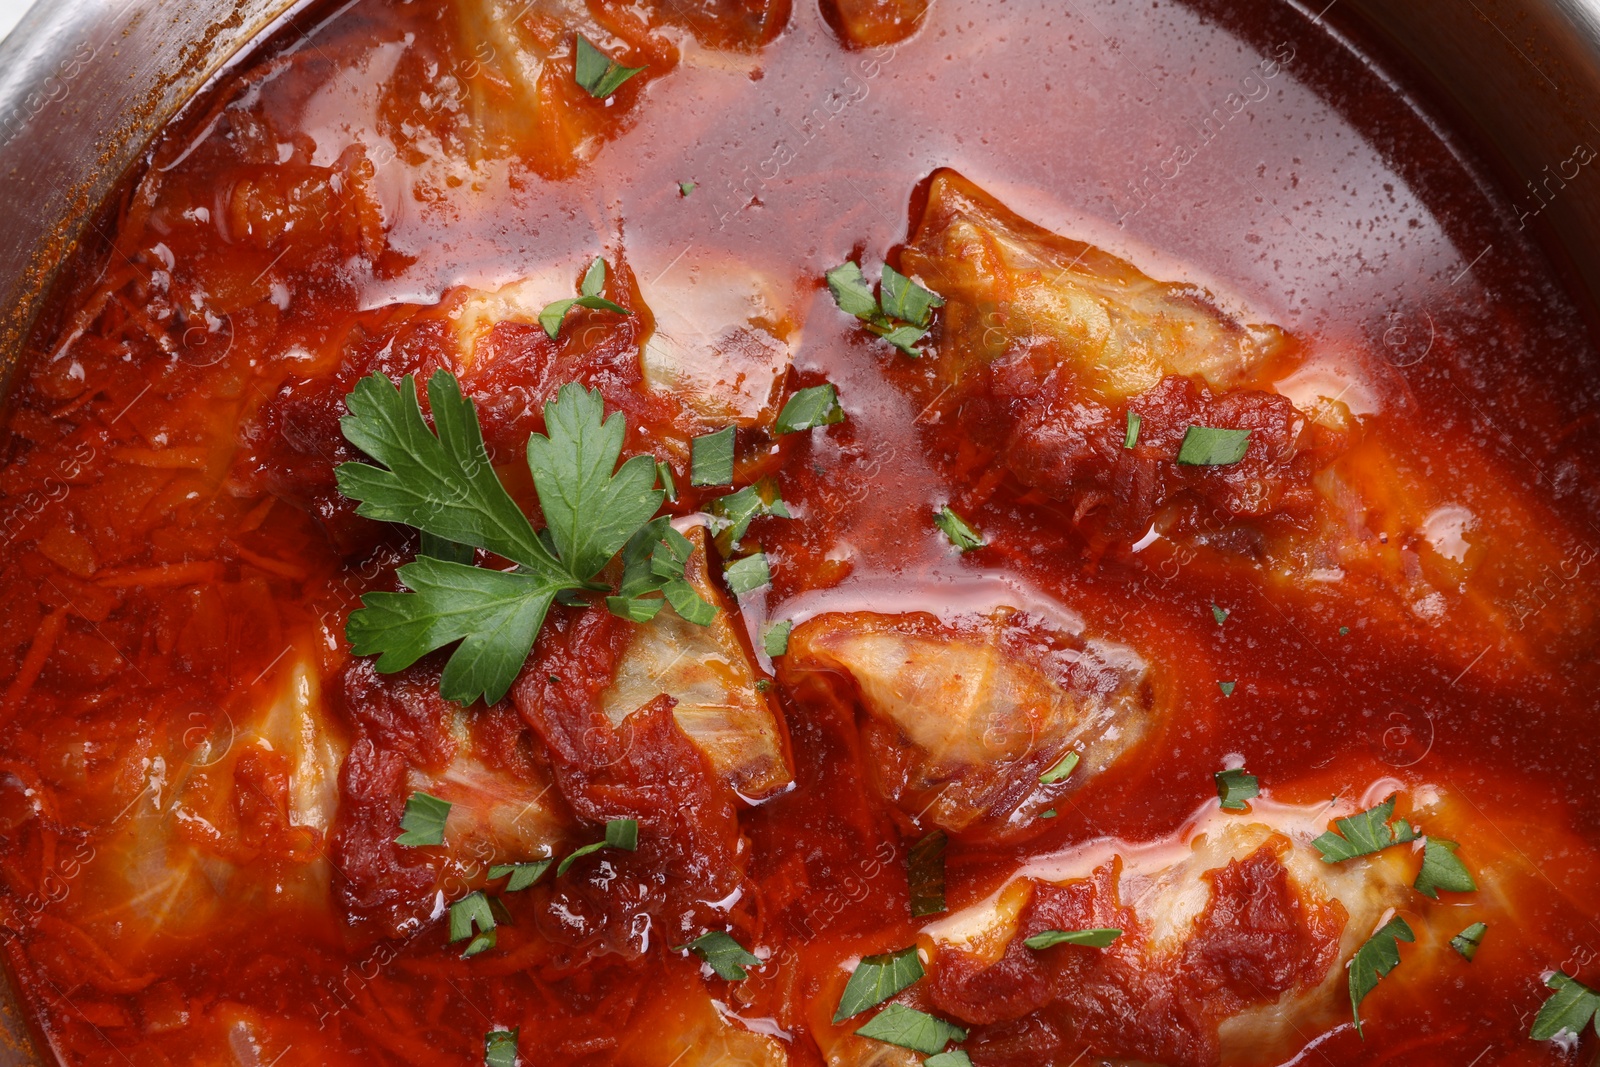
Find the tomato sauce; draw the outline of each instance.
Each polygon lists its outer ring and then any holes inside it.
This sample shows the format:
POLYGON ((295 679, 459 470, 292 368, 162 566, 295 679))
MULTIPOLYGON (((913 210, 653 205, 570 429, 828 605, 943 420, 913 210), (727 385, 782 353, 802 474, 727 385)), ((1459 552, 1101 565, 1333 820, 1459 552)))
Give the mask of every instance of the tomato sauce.
MULTIPOLYGON (((638 354, 666 314, 645 292, 749 276, 779 295, 770 330, 796 339, 786 390, 833 382, 849 418, 805 435, 742 431, 735 485, 775 476, 796 519, 757 518, 750 531, 772 564, 771 588, 739 599, 736 631, 753 656, 768 622, 855 611, 983 615, 1000 605, 1070 613, 1090 637, 1137 651, 1160 714, 1116 764, 1019 835, 953 835, 946 856, 947 910, 974 909, 1075 851, 1173 846, 1216 794, 1213 774, 1240 757, 1275 805, 1444 793, 1488 860, 1524 872, 1474 962, 1416 949, 1361 1005, 1365 1030, 1328 1025, 1276 1060, 1422 1064, 1579 1062, 1570 1046, 1527 1037, 1553 969, 1600 988, 1600 748, 1594 729, 1600 375, 1585 321, 1508 201, 1359 39, 1282 3, 836 3, 548 4, 592 18, 640 75, 602 102, 575 86, 560 18, 515 37, 496 25, 516 5, 355 0, 285 26, 165 131, 72 275, 11 388, 0 486, 0 916, 7 962, 45 1050, 64 1064, 481 1064, 486 1031, 519 1028, 522 1063, 855 1063, 830 1017, 855 959, 927 940, 926 919, 910 917, 907 854, 928 827, 886 799, 847 685, 762 655, 759 688, 780 710, 794 786, 755 802, 727 790, 658 700, 614 736, 597 707, 633 630, 602 610, 556 607, 508 700, 461 715, 438 695, 442 655, 390 676, 350 652, 345 620, 417 550, 415 534, 358 517, 331 471, 362 456, 339 432, 346 394, 365 375, 460 371, 502 480, 538 522, 522 450, 560 384, 591 385, 628 418, 627 448, 672 464, 683 492, 668 513, 693 516, 726 490, 689 487, 688 439, 703 429, 685 401, 646 388, 638 354), (936 319, 924 360, 902 356, 838 310, 821 278, 844 259, 900 262, 945 166, 1031 221, 1213 295, 1225 312, 1292 336, 1298 370, 1248 414, 1263 435, 1283 433, 1301 396, 1338 396, 1364 428, 1323 442, 1375 485, 1425 487, 1432 556, 1378 536, 1370 572, 1327 573, 1306 546, 1313 470, 1252 468, 1285 482, 1259 547, 1200 522, 1133 548, 1159 505, 1123 494, 1121 450, 1070 456, 1016 408, 1038 383, 941 378, 956 313, 936 319), (465 960, 446 937, 445 908, 505 858, 489 846, 450 856, 393 842, 416 776, 443 781, 463 759, 556 825, 568 851, 624 815, 642 826, 641 848, 506 896, 495 949, 465 960), (576 309, 555 340, 528 318, 484 327, 465 366, 459 339, 475 298, 543 272, 562 296, 597 254, 612 267, 606 292, 632 314, 576 309), (718 978, 677 948, 710 928, 730 930, 765 961, 741 982, 718 978), (946 503, 981 530, 989 547, 963 556, 931 524, 946 503), (1452 537, 1492 560, 1456 575, 1452 537), (1445 593, 1399 596, 1382 568, 1445 593), (1103 524, 1080 522, 1085 492, 1114 509, 1103 524), (531 76, 517 56, 543 48, 557 57, 531 76)), ((1084 1053, 1215 1063, 1215 1019, 1313 983, 1334 957, 1344 912, 1305 914, 1284 887, 1281 838, 1205 876, 1216 895, 1181 964, 1156 974, 1114 956, 1049 967, 1017 941, 983 965, 958 956, 913 1001, 966 1022, 974 1064, 1074 1062, 1084 1053)), ((1092 878, 1034 889, 1020 921, 1059 928, 1141 925, 1098 864, 1092 878)), ((1244 401, 1173 378, 1131 403, 1148 421, 1222 419, 1244 401)), ((1255 507, 1221 477, 1202 497, 1235 518, 1255 507)))

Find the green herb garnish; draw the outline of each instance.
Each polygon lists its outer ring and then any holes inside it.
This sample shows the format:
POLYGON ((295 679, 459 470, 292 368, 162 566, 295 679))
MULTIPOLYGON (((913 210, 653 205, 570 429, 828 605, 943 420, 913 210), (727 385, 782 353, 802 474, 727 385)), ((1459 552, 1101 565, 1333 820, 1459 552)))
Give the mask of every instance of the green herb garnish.
POLYGON ((512 863, 492 866, 487 877, 493 880, 509 875, 510 879, 504 887, 504 892, 517 892, 536 884, 541 877, 554 861, 550 858, 537 861, 512 863))
POLYGON ((539 321, 550 339, 556 339, 566 315, 574 306, 597 310, 605 310, 632 316, 631 311, 598 295, 605 283, 606 267, 603 258, 596 258, 585 273, 580 283, 580 296, 556 301, 546 306, 539 315, 539 321))
POLYGON ((1142 418, 1136 411, 1128 410, 1126 417, 1126 427, 1123 445, 1124 449, 1130 450, 1134 448, 1137 442, 1142 423, 1142 418))
POLYGON ((1048 930, 1035 934, 1024 939, 1024 945, 1029 948, 1039 950, 1061 944, 1065 944, 1097 948, 1104 948, 1120 937, 1123 931, 1110 928, 1095 928, 1075 931, 1048 930))
POLYGON ((395 838, 397 844, 409 846, 430 846, 443 844, 445 824, 452 804, 424 792, 412 792, 406 803, 400 826, 404 832, 395 838))
POLYGON ((952 1041, 960 1041, 966 1037, 966 1031, 942 1019, 900 1004, 890 1004, 856 1031, 857 1036, 866 1037, 926 1054, 937 1053, 952 1041))
POLYGON ((691 180, 686 180, 678 183, 681 195, 687 198, 697 187, 697 183, 691 180))
POLYGON ((845 413, 839 403, 836 387, 830 383, 801 389, 791 396, 780 411, 773 428, 774 434, 781 435, 808 430, 816 427, 841 423, 845 418, 845 413))
POLYGON ((1593 1021, 1598 1034, 1600 1030, 1600 994, 1558 970, 1546 980, 1546 986, 1557 991, 1547 999, 1536 1016, 1530 1035, 1533 1040, 1541 1041, 1554 1039, 1564 1032, 1569 1032, 1575 1037, 1580 1036, 1584 1028, 1593 1021))
POLYGON ((514 1067, 517 1058, 520 1027, 509 1031, 491 1031, 485 1035, 485 1067, 514 1067))
POLYGON ((892 953, 863 958, 848 981, 832 1021, 836 1024, 889 999, 922 978, 925 972, 916 947, 912 946, 892 953))
POLYGON ((1469 962, 1473 960, 1487 930, 1487 925, 1482 922, 1477 922, 1470 925, 1452 938, 1449 943, 1454 950, 1469 962))
POLYGON ((783 620, 768 625, 763 634, 763 644, 766 654, 770 657, 774 658, 787 654, 789 638, 793 628, 793 621, 783 620))
POLYGON ((720 978, 733 981, 741 981, 748 977, 746 967, 761 966, 762 960, 739 944, 731 935, 722 931, 710 931, 683 947, 692 951, 708 964, 720 978))
POLYGON ((657 487, 663 491, 668 502, 675 502, 679 499, 672 467, 664 461, 657 460, 657 472, 658 476, 657 487))
POLYGON ((578 85, 596 99, 604 99, 612 95, 624 82, 645 69, 624 67, 601 51, 581 34, 576 35, 575 78, 578 85))
POLYGON ((943 913, 947 910, 945 896, 945 855, 949 838, 943 830, 934 830, 915 843, 908 854, 908 877, 910 913, 914 919, 943 913))
POLYGON ((1327 831, 1312 842, 1322 855, 1323 862, 1334 863, 1377 852, 1392 845, 1414 841, 1417 835, 1404 818, 1389 825, 1397 797, 1392 794, 1388 799, 1375 807, 1335 821, 1335 831, 1327 831))
POLYGON ((760 517, 793 518, 792 514, 783 500, 777 483, 772 478, 763 478, 753 484, 712 501, 708 509, 712 517, 710 525, 718 548, 725 556, 736 552, 752 521, 760 517))
POLYGON ((489 899, 480 891, 475 891, 452 903, 449 909, 449 941, 455 943, 470 939, 470 943, 463 952, 463 958, 468 958, 494 946, 496 921, 489 899))
POLYGON ((346 439, 388 469, 357 462, 341 464, 336 471, 340 492, 360 502, 357 513, 370 519, 407 524, 444 539, 491 552, 517 564, 505 571, 421 557, 397 571, 409 592, 369 592, 347 622, 347 636, 356 655, 379 655, 377 669, 385 674, 400 671, 431 651, 459 642, 442 672, 441 694, 460 704, 500 701, 524 664, 552 602, 561 594, 606 589, 595 577, 662 505, 653 458, 636 455, 617 467, 627 426, 620 412, 606 419, 601 394, 569 383, 545 409, 547 435, 533 434, 527 444, 527 459, 547 527, 538 534, 503 487, 490 464, 475 411, 454 377, 441 369, 429 381, 428 390, 437 436, 424 419, 411 375, 397 386, 381 373, 362 379, 346 400, 351 412, 341 423, 346 439))
POLYGON ((1251 430, 1228 429, 1197 426, 1190 425, 1187 429, 1176 462, 1182 465, 1213 466, 1230 465, 1241 461, 1246 452, 1251 430))
POLYGON ((933 308, 944 304, 943 299, 925 289, 887 265, 883 269, 881 289, 882 303, 876 298, 857 264, 849 261, 827 272, 825 277, 829 288, 841 310, 862 320, 868 329, 907 355, 918 358, 922 353, 915 345, 926 335, 933 308))
POLYGON ((749 556, 729 563, 724 570, 724 578, 731 592, 737 597, 770 584, 771 578, 769 565, 765 553, 757 552, 749 556))
POLYGON ((1069 751, 1055 764, 1038 777, 1041 784, 1055 784, 1067 778, 1081 761, 1078 752, 1069 751))
POLYGON ((1364 1036, 1359 1010, 1360 1003, 1371 991, 1399 962, 1398 941, 1413 943, 1415 939, 1414 933, 1404 920, 1396 915, 1376 931, 1355 953, 1349 965, 1348 983, 1354 1021, 1357 1031, 1364 1036))
POLYGON ((1226 810, 1245 810, 1247 806, 1245 802, 1259 795, 1258 779, 1241 768, 1216 772, 1214 776, 1221 807, 1226 810))
POLYGON ((638 832, 638 822, 632 819, 615 819, 607 822, 604 840, 585 845, 575 850, 562 860, 557 867, 556 872, 557 876, 564 874, 577 859, 609 847, 629 851, 637 850, 638 832))
POLYGON ((1219 681, 1218 686, 1222 694, 1226 697, 1231 697, 1235 690, 1237 682, 1232 680, 1228 681, 1219 681))
POLYGON ((691 486, 712 486, 731 485, 733 481, 734 459, 736 428, 731 425, 721 430, 694 438, 691 443, 691 486))
POLYGON ((1438 899, 1438 890, 1442 889, 1451 892, 1474 892, 1477 888, 1474 879, 1463 863, 1455 854, 1457 843, 1429 836, 1425 838, 1423 863, 1413 887, 1419 892, 1433 899, 1438 899))
POLYGON ((935 515, 934 523, 945 535, 948 540, 963 553, 986 547, 987 543, 979 532, 972 527, 949 506, 945 506, 935 515))
POLYGON ((1228 609, 1224 609, 1213 603, 1211 606, 1211 611, 1216 624, 1221 627, 1224 624, 1231 613, 1228 609))
POLYGON ((973 1067, 970 1057, 965 1051, 958 1049, 947 1051, 929 1057, 923 1061, 923 1067, 973 1067))

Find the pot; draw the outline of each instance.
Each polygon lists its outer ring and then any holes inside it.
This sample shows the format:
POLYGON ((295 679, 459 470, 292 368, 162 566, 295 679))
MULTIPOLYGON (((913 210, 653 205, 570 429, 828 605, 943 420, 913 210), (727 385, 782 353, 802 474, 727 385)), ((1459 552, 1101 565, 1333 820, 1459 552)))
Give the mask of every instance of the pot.
MULTIPOLYGON (((315 0, 55 0, 37 3, 0 47, 0 245, 0 396, 46 303, 51 284, 122 179, 163 125, 258 38, 315 0)), ((1447 127, 1476 148, 1505 199, 1527 208, 1524 219, 1569 280, 1581 308, 1600 307, 1600 196, 1560 195, 1539 198, 1533 187, 1581 144, 1599 148, 1600 76, 1600 0, 1305 0, 1283 0, 1350 39, 1356 50, 1401 73, 1447 127)), ((54 1063, 48 1049, 36 1044, 8 986, 0 982, 0 1067, 54 1063)))

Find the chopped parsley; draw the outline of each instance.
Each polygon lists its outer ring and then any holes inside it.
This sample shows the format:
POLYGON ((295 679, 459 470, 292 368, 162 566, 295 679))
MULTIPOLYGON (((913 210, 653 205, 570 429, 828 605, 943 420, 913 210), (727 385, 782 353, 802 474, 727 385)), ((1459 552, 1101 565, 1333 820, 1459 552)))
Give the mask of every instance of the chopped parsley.
POLYGON ((514 1067, 517 1059, 520 1027, 509 1031, 491 1031, 485 1035, 485 1067, 514 1067))
POLYGON ((1226 810, 1245 810, 1247 806, 1245 802, 1259 795, 1258 779, 1241 768, 1216 772, 1214 776, 1221 807, 1226 810))
POLYGON ((1487 925, 1482 922, 1475 922, 1450 939, 1449 946, 1469 962, 1473 960, 1487 930, 1487 925))
POLYGON ((1069 751, 1056 763, 1050 768, 1039 775, 1039 782, 1046 785, 1059 783, 1068 777, 1080 762, 1080 755, 1074 751, 1069 751))
POLYGON ((691 486, 713 486, 732 485, 733 479, 736 428, 731 425, 721 430, 694 438, 691 443, 691 486))
POLYGON ((1416 937, 1409 925, 1400 916, 1394 916, 1374 933, 1355 953, 1349 965, 1348 982, 1354 1023, 1358 1032, 1364 1036, 1359 1010, 1360 1003, 1399 962, 1398 942, 1414 943, 1416 937))
POLYGON ((1107 928, 1093 928, 1084 930, 1066 931, 1050 929, 1025 938, 1024 945, 1030 949, 1039 950, 1062 944, 1099 948, 1105 948, 1120 937, 1123 931, 1119 929, 1107 928))
POLYGON ((970 1057, 964 1050, 956 1049, 928 1057, 923 1062, 923 1067, 973 1067, 970 1057))
POLYGON ((603 259, 597 257, 586 271, 580 283, 580 296, 556 301, 546 306, 539 315, 539 321, 549 338, 553 340, 557 338, 566 315, 575 306, 589 309, 610 311, 626 315, 632 315, 631 311, 600 296, 606 278, 606 266, 603 259))
POLYGON ((1414 841, 1417 835, 1405 819, 1395 820, 1391 827, 1390 821, 1397 797, 1392 794, 1388 799, 1375 807, 1335 821, 1335 830, 1326 832, 1311 842, 1321 854, 1323 862, 1335 863, 1377 852, 1392 845, 1414 841))
POLYGON ((793 628, 793 621, 783 620, 768 625, 763 632, 763 644, 766 654, 770 657, 774 658, 787 654, 789 638, 793 628))
POLYGON ((1224 466, 1239 462, 1245 456, 1251 431, 1247 429, 1225 429, 1190 425, 1187 429, 1176 460, 1177 464, 1200 466, 1224 466))
POLYGON ((562 860, 556 870, 557 877, 564 874, 577 859, 609 847, 629 851, 637 850, 638 834, 638 822, 632 819, 615 819, 607 822, 605 840, 585 845, 575 850, 562 860))
POLYGON ((1049 808, 1039 814, 1039 819, 1053 819, 1057 817, 1059 812, 1054 808, 1049 808))
POLYGON ((875 297, 858 264, 848 261, 825 274, 828 287, 840 309, 863 321, 868 329, 907 355, 918 358, 922 353, 915 345, 926 335, 933 309, 944 304, 943 299, 917 284, 888 265, 884 266, 880 290, 881 300, 875 297))
POLYGON ((679 499, 672 467, 664 461, 658 460, 657 465, 658 480, 656 485, 664 492, 667 502, 675 502, 679 499))
POLYGON ((508 571, 419 557, 397 571, 408 592, 369 592, 347 622, 347 636, 356 655, 379 655, 377 670, 388 674, 404 669, 429 652, 460 642, 444 667, 439 689, 446 699, 465 705, 503 699, 526 659, 556 596, 607 588, 595 578, 662 505, 653 458, 640 455, 618 465, 627 426, 620 412, 606 418, 601 393, 568 383, 545 408, 546 434, 531 435, 526 458, 547 527, 538 533, 505 489, 490 464, 475 410, 453 375, 441 370, 432 376, 427 389, 437 435, 423 418, 413 377, 407 375, 398 387, 381 373, 362 379, 346 399, 351 413, 340 422, 347 440, 384 466, 350 461, 335 469, 340 492, 360 502, 357 513, 369 519, 407 524, 444 539, 492 552, 517 564, 508 571))
POLYGON ((1593 1020, 1597 1033, 1600 1033, 1600 994, 1558 970, 1548 977, 1545 984, 1555 991, 1541 1007, 1534 1021, 1530 1035, 1534 1041, 1553 1040, 1565 1031, 1577 1038, 1593 1020))
POLYGON ((1138 413, 1130 409, 1127 413, 1125 434, 1123 444, 1123 449, 1132 450, 1136 445, 1142 424, 1142 418, 1138 413))
POLYGON ((697 183, 691 180, 685 180, 678 183, 680 194, 684 197, 688 197, 697 187, 697 183))
POLYGON ((856 1031, 857 1035, 927 1054, 938 1053, 952 1041, 960 1041, 966 1037, 966 1031, 944 1020, 901 1004, 890 1004, 856 1031))
POLYGON ((452 944, 471 939, 462 954, 463 958, 469 958, 494 946, 496 942, 496 919, 490 902, 483 892, 475 891, 452 903, 449 908, 449 939, 452 944))
POLYGON ((708 964, 717 975, 726 980, 739 981, 748 978, 746 968, 761 965, 762 960, 739 944, 731 935, 722 931, 710 931, 683 947, 692 951, 708 964))
POLYGON ((1224 697, 1232 697, 1238 682, 1230 680, 1231 681, 1219 681, 1218 686, 1224 697))
POLYGON ((400 826, 404 832, 395 838, 396 843, 408 846, 430 846, 443 844, 445 824, 452 804, 421 791, 412 792, 406 803, 400 826))
POLYGON ((703 598, 686 577, 686 568, 694 547, 687 537, 673 527, 670 518, 661 516, 645 524, 622 549, 623 575, 618 595, 605 598, 607 608, 614 614, 638 623, 648 622, 660 611, 663 601, 651 595, 661 592, 683 619, 699 625, 707 625, 716 617, 717 609, 703 598))
POLYGON ((1219 627, 1224 625, 1224 624, 1231 613, 1228 609, 1224 609, 1213 603, 1211 606, 1211 612, 1216 623, 1219 627))
POLYGON ((1429 836, 1424 839, 1424 855, 1422 867, 1414 883, 1414 888, 1419 892, 1433 899, 1438 899, 1438 890, 1442 889, 1451 892, 1472 892, 1478 889, 1471 874, 1455 854, 1457 843, 1429 836))
POLYGON ((595 99, 604 99, 612 95, 625 82, 642 71, 644 67, 630 68, 621 65, 601 51, 581 33, 576 38, 576 49, 574 73, 577 84, 595 99))
POLYGON ((608 596, 605 602, 608 610, 613 614, 633 622, 642 624, 651 621, 667 603, 664 599, 631 598, 620 596, 608 596))
POLYGON ((934 830, 915 843, 908 854, 908 870, 909 904, 911 916, 917 918, 944 913, 947 909, 945 894, 945 855, 949 838, 943 830, 934 830))
POLYGON ((861 960, 846 985, 833 1018, 833 1023, 838 1024, 891 998, 923 977, 925 972, 916 947, 911 946, 892 953, 866 957, 861 960))
POLYGON ((779 413, 773 428, 774 435, 782 435, 809 430, 821 426, 837 424, 845 420, 845 413, 840 404, 836 387, 830 383, 801 389, 788 399, 779 413))
POLYGON ((936 515, 934 521, 938 528, 954 546, 964 553, 986 547, 987 543, 981 534, 971 526, 949 506, 945 506, 936 515))
POLYGON ((553 858, 541 860, 498 865, 492 866, 487 877, 493 880, 510 875, 509 880, 504 888, 504 892, 518 892, 536 884, 553 862, 553 858))
POLYGON ((782 497, 777 483, 769 477, 712 501, 708 509, 712 517, 710 526, 719 550, 728 555, 738 550, 742 539, 755 519, 768 516, 788 519, 793 517, 782 497))
POLYGON ((757 552, 749 556, 729 563, 724 570, 724 577, 731 592, 738 596, 767 586, 771 579, 770 569, 765 553, 757 552))

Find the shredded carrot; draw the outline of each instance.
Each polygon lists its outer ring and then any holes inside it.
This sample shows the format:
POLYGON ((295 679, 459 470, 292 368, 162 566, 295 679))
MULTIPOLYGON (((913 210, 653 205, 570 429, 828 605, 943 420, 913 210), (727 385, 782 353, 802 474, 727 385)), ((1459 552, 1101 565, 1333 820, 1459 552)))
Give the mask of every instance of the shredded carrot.
POLYGON ((234 542, 232 547, 240 559, 266 572, 293 580, 303 580, 308 575, 305 570, 293 564, 253 552, 234 542))
POLYGON ((268 495, 243 518, 235 532, 241 534, 252 532, 261 526, 277 502, 277 496, 268 495))
POLYGON ((178 564, 162 564, 152 567, 128 570, 103 572, 95 578, 96 584, 106 588, 120 589, 133 587, 162 588, 206 583, 215 580, 220 572, 220 565, 213 560, 178 564))
POLYGON ((0 727, 6 726, 19 710, 23 701, 37 679, 54 648, 66 621, 67 608, 58 608, 43 620, 24 658, 16 676, 6 693, 3 705, 0 709, 0 727))

